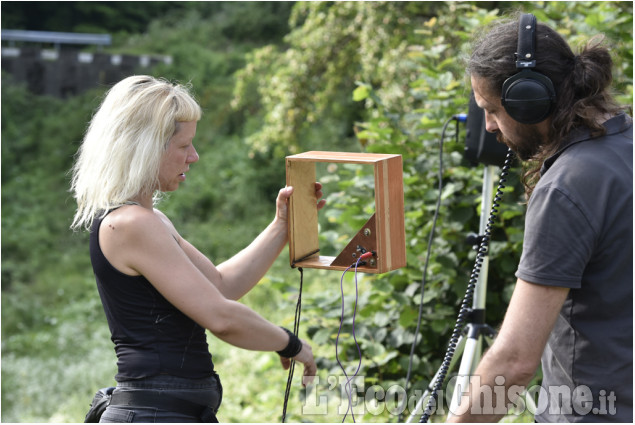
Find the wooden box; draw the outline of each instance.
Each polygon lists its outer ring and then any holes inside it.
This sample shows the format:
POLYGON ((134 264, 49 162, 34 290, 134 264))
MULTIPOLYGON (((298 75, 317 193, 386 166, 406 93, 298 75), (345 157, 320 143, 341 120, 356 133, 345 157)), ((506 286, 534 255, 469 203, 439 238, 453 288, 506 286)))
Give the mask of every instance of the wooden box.
POLYGON ((397 269, 406 265, 406 256, 404 218, 402 155, 311 151, 286 157, 286 184, 295 188, 290 198, 289 213, 289 242, 290 262, 293 267, 314 268, 336 270, 344 270, 354 263, 361 253, 358 247, 362 247, 367 251, 374 252, 374 256, 358 267, 358 271, 366 273, 382 273, 397 269), (316 179, 316 166, 317 162, 363 164, 372 165, 374 170, 375 212, 353 238, 339 255, 334 257, 320 255, 318 237, 318 214, 314 186, 316 179))

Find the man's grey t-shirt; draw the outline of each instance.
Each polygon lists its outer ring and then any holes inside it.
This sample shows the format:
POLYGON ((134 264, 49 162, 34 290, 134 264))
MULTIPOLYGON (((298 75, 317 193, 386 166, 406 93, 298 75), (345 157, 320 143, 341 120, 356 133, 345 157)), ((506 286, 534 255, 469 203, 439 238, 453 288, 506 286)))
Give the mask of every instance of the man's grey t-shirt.
POLYGON ((607 135, 591 139, 587 130, 576 132, 559 152, 545 162, 541 171, 541 177, 530 198, 526 218, 523 251, 516 276, 530 283, 571 288, 542 357, 543 379, 535 420, 547 422, 600 422, 615 421, 632 423, 633 363, 633 139, 632 119, 625 114, 606 121, 607 135))

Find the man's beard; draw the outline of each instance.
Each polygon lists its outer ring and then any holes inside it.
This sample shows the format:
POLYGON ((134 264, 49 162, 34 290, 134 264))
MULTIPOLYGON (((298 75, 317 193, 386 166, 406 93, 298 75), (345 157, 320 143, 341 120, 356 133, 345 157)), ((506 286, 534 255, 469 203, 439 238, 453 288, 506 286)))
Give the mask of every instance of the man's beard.
POLYGON ((511 140, 499 131, 497 134, 497 140, 510 148, 523 161, 527 161, 533 158, 540 150, 545 141, 536 126, 530 125, 518 124, 514 131, 515 141, 511 140))

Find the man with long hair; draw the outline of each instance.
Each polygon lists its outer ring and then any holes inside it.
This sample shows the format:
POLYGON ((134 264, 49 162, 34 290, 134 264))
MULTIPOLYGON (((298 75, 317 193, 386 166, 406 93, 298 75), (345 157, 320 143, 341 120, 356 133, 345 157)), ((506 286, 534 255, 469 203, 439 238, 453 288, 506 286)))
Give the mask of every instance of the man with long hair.
POLYGON ((525 389, 542 363, 543 377, 535 417, 537 422, 632 422, 633 356, 633 240, 632 191, 633 135, 632 120, 611 97, 612 63, 609 51, 598 39, 592 40, 576 55, 556 31, 537 22, 533 15, 523 14, 518 18, 497 23, 474 44, 468 67, 476 102, 485 111, 486 131, 497 133, 498 140, 512 149, 525 164, 524 183, 528 201, 522 257, 516 273, 517 281, 506 315, 497 338, 478 366, 458 412, 450 412, 452 421, 497 421, 508 412, 508 407, 519 407, 518 395, 525 389))

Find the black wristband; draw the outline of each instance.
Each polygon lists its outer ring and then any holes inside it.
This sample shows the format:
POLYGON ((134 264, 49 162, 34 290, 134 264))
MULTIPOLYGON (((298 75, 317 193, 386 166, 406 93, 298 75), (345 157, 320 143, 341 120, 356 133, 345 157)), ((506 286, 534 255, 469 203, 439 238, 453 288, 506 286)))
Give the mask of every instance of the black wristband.
POLYGON ((286 328, 281 327, 289 336, 289 341, 287 345, 284 349, 280 351, 276 351, 279 356, 286 358, 292 358, 299 354, 302 349, 302 343, 300 339, 294 334, 286 328))

